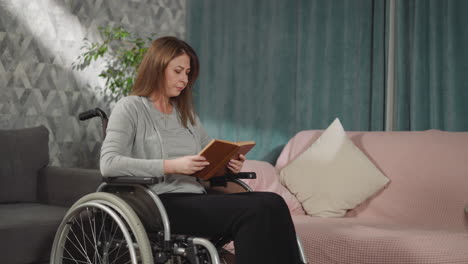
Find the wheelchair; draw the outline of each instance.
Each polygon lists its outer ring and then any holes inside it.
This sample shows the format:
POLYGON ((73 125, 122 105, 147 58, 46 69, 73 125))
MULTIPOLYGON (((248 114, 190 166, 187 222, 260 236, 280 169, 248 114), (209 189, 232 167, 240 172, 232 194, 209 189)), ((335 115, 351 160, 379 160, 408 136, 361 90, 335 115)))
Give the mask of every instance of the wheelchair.
MULTIPOLYGON (((172 234, 167 213, 160 199, 146 186, 159 183, 160 179, 151 177, 121 176, 123 177, 103 177, 103 181, 94 193, 86 195, 73 204, 64 217, 56 233, 53 243, 50 260, 51 264, 85 263, 148 264, 214 264, 229 263, 224 261, 222 256, 229 256, 229 252, 223 248, 231 239, 221 237, 211 238, 196 237, 180 234, 172 234)), ((229 174, 224 176, 212 178, 208 192, 228 193, 252 191, 250 187, 239 179, 245 178, 252 179, 257 176, 252 172, 243 172, 238 174, 229 174)), ((79 114, 79 120, 85 120, 95 117, 101 118, 104 137, 108 119, 104 111, 98 108, 79 114)), ((298 238, 299 251, 303 263, 307 263, 301 243, 298 238)))

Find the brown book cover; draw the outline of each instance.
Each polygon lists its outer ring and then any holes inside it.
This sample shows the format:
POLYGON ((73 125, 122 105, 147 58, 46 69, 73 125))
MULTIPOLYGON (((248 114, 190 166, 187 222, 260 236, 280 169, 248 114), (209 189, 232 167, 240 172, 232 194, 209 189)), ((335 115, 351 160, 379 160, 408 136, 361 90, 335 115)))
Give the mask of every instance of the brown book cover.
POLYGON ((231 159, 237 159, 240 154, 245 155, 255 146, 255 141, 245 141, 233 142, 224 140, 214 139, 198 154, 207 159, 210 164, 206 167, 200 171, 196 172, 193 176, 207 180, 213 177, 225 175, 228 171, 227 164, 231 159))

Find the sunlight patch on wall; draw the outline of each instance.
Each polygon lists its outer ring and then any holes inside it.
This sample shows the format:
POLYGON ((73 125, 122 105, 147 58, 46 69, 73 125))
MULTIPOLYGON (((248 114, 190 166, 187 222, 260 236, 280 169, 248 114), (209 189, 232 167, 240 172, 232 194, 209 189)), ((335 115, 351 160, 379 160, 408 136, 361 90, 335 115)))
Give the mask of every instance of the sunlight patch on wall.
MULTIPOLYGON (((81 47, 83 44, 83 39, 87 33, 87 29, 80 24, 78 17, 70 13, 67 8, 53 0, 42 0, 38 1, 21 0, 17 1, 10 1, 2 4, 2 8, 4 8, 16 19, 19 24, 24 25, 29 32, 34 40, 44 49, 50 54, 46 55, 51 58, 51 63, 55 65, 59 65, 66 70, 70 70, 74 77, 79 87, 91 89, 99 101, 103 95, 100 87, 104 87, 104 81, 97 77, 98 73, 103 69, 103 65, 94 64, 84 71, 77 71, 71 69, 72 64, 77 58, 81 52, 81 47)), ((101 41, 99 34, 92 34, 93 41, 101 41)))

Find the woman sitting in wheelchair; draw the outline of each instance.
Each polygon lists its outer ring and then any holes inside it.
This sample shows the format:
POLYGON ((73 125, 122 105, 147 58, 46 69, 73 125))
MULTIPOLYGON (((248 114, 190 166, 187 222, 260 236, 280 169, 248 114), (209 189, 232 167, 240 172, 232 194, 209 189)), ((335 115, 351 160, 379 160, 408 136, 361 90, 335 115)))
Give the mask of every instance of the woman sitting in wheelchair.
MULTIPOLYGON (((159 196, 167 212, 172 232, 207 237, 223 235, 234 239, 236 264, 271 264, 275 263, 284 264, 301 263, 294 227, 287 205, 279 195, 266 192, 250 192, 231 194, 207 194, 204 187, 198 178, 190 176, 208 165, 207 159, 196 154, 212 140, 207 134, 194 111, 192 100, 192 89, 199 73, 199 60, 193 49, 185 42, 174 37, 162 37, 155 40, 149 48, 138 70, 138 74, 131 95, 119 100, 113 110, 108 123, 107 132, 101 151, 100 166, 103 176, 143 176, 160 178, 162 182, 150 186, 151 190, 159 196)), ((242 155, 237 159, 230 160, 227 168, 233 173, 239 173, 246 158, 242 155)))

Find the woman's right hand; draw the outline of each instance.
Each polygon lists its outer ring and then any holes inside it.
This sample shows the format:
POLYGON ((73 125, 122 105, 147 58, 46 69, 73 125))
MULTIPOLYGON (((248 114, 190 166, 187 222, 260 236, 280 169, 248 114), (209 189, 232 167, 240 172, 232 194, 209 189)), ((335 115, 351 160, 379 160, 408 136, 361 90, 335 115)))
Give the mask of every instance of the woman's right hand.
POLYGON ((199 171, 206 167, 209 163, 204 156, 197 155, 190 156, 185 156, 174 159, 168 160, 164 160, 164 174, 178 174, 191 175, 198 171, 199 171))

